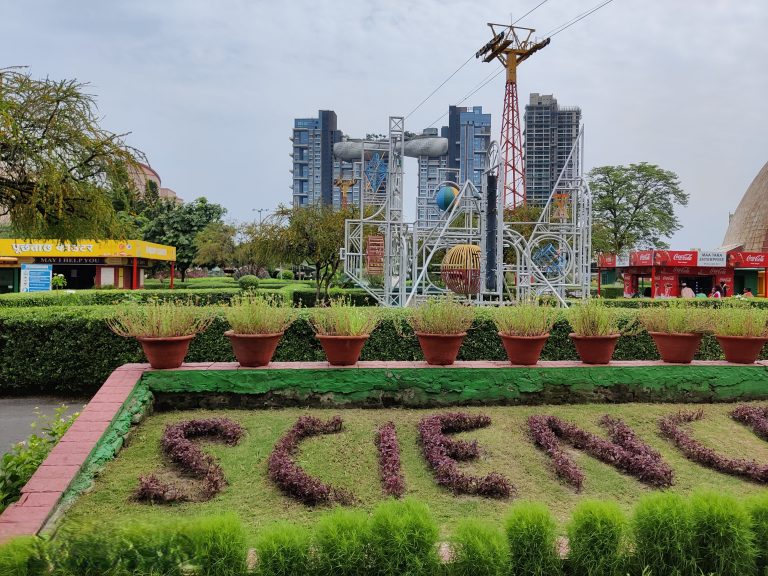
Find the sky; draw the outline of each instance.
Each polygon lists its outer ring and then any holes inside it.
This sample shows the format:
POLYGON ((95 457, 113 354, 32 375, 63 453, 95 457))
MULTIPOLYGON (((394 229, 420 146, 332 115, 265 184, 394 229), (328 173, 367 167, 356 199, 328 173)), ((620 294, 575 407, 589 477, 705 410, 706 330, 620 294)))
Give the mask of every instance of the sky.
MULTIPOLYGON (((389 115, 405 115, 492 37, 486 22, 508 23, 534 8, 542 0, 391 0, 375 2, 364 0, 134 0, 118 2, 91 0, 0 0, 0 67, 26 65, 34 77, 73 78, 90 83, 89 91, 96 95, 104 129, 127 134, 128 143, 142 150, 167 186, 187 200, 203 196, 228 208, 227 218, 240 222, 258 219, 256 210, 291 202, 291 134, 294 117, 315 117, 319 108, 336 110, 340 129, 351 136, 386 132, 389 115)), ((669 241, 674 249, 717 248, 744 191, 768 158, 768 4, 762 0, 616 0, 552 38, 551 44, 522 64, 517 78, 521 109, 532 92, 554 94, 561 106, 581 106, 585 132, 585 167, 650 162, 677 173, 691 201, 678 211, 682 229, 669 241)), ((492 65, 473 59, 406 121, 406 130, 417 132, 430 125, 493 71, 492 65)), ((538 38, 600 3, 596 0, 548 0, 517 24, 534 28, 538 38)), ((499 136, 504 90, 503 73, 461 105, 480 105, 493 116, 493 135, 499 136)), ((415 212, 416 160, 406 162, 405 192, 406 218, 415 212)))

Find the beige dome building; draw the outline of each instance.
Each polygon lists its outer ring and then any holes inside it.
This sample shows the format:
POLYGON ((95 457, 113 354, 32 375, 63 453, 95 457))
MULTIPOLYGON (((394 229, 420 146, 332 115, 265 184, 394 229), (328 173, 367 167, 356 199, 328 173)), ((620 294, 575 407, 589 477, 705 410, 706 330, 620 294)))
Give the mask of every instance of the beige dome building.
POLYGON ((729 250, 738 248, 743 251, 754 252, 768 252, 768 163, 766 163, 752 182, 743 196, 736 210, 730 217, 729 225, 723 241, 723 247, 729 250))

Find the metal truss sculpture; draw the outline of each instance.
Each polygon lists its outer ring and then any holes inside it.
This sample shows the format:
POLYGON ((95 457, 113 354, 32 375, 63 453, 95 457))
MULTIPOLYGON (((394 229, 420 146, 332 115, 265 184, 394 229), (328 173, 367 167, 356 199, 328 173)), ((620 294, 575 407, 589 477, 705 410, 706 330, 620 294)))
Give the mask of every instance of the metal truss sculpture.
POLYGON ((535 221, 518 222, 505 220, 505 190, 496 188, 504 161, 498 158, 498 148, 494 145, 488 157, 481 190, 471 182, 442 182, 436 186, 435 193, 444 186, 452 186, 460 191, 432 228, 425 229, 403 222, 403 200, 404 118, 389 117, 388 169, 385 194, 364 195, 359 207, 359 217, 345 222, 345 244, 341 254, 346 274, 383 306, 407 306, 427 296, 448 291, 441 279, 438 262, 451 247, 468 244, 480 246, 480 291, 464 296, 474 303, 499 305, 549 294, 565 307, 568 297, 586 298, 589 294, 591 242, 591 193, 583 173, 583 129, 579 134, 546 204, 535 221))

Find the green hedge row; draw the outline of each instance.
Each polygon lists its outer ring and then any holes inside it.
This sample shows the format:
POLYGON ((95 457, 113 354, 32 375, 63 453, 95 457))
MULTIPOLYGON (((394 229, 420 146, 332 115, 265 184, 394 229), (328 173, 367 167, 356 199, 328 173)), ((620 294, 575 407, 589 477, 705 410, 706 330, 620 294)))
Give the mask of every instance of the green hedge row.
POLYGON ((242 524, 232 516, 118 527, 88 526, 58 534, 51 542, 24 537, 0 548, 0 571, 3 575, 120 576, 156 574, 198 576, 290 576, 402 575, 419 576, 556 576, 566 574, 573 576, 678 575, 756 576, 765 574, 768 561, 768 497, 761 496, 743 501, 718 493, 696 493, 687 500, 676 494, 662 493, 643 497, 629 517, 613 502, 585 501, 578 505, 565 528, 568 537, 567 556, 563 557, 556 521, 545 505, 522 501, 511 506, 503 530, 492 524, 468 518, 460 523, 448 547, 438 545, 439 527, 426 506, 412 500, 388 501, 378 506, 370 516, 361 511, 338 509, 321 516, 313 531, 289 524, 273 525, 259 535, 250 561, 242 524))
MULTIPOLYGON (((139 345, 135 340, 118 337, 107 329, 105 319, 115 312, 112 306, 81 306, 77 307, 17 308, 0 309, 0 393, 23 394, 41 392, 83 395, 95 391, 114 369, 125 363, 145 361, 139 345)), ((374 330, 362 351, 361 360, 423 360, 417 339, 406 323, 404 309, 384 310, 384 321, 374 330)), ((504 360, 506 356, 491 317, 491 309, 477 309, 477 318, 459 353, 459 360, 504 360)), ((325 357, 308 321, 308 311, 301 311, 299 318, 288 330, 278 346, 274 361, 323 361, 325 357)), ((229 327, 220 313, 207 330, 193 339, 186 362, 235 361, 229 341, 222 335, 229 327)), ((576 351, 568 335, 572 328, 561 314, 542 353, 542 360, 579 360, 576 351)), ((658 360, 659 356, 651 338, 643 331, 629 337, 622 337, 619 341, 613 359, 618 360, 658 360)), ((713 336, 705 335, 696 358, 703 360, 722 359, 720 347, 713 336)), ((636 311, 628 310, 619 313, 622 323, 631 322, 636 311)))

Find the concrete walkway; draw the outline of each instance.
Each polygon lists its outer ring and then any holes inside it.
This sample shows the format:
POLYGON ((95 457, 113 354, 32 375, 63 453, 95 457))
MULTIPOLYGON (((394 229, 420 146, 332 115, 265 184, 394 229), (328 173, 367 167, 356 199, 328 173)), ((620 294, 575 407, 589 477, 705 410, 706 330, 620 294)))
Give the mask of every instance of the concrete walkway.
POLYGON ((0 398, 0 456, 12 448, 14 444, 25 439, 36 430, 31 429, 31 423, 37 420, 34 409, 38 407, 41 413, 51 417, 56 409, 63 404, 67 405, 69 414, 81 410, 86 401, 85 399, 65 399, 53 397, 27 397, 23 398, 0 398))

